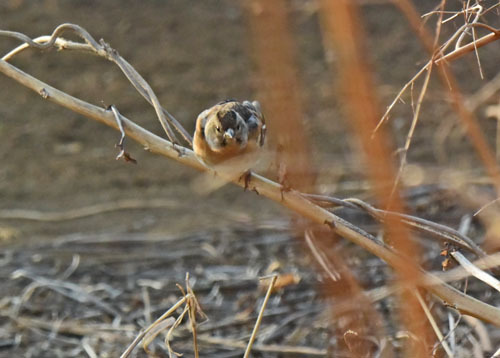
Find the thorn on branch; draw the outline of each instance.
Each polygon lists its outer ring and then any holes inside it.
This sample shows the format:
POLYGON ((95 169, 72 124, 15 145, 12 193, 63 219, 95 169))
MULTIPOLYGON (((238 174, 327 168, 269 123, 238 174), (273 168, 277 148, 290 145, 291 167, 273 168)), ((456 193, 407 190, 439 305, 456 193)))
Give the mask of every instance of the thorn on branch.
POLYGON ((114 59, 118 56, 119 56, 117 51, 113 48, 106 42, 105 43, 104 39, 100 39, 99 43, 104 51, 107 59, 113 62, 115 62, 114 59))
POLYGON ((117 147, 121 150, 120 151, 118 155, 117 154, 116 160, 118 160, 122 158, 127 162, 132 162, 130 163, 136 164, 137 162, 129 153, 125 151, 124 146, 125 137, 125 133, 122 122, 120 113, 114 105, 110 105, 107 110, 111 110, 114 115, 116 121, 118 125, 121 135, 120 141, 114 146, 117 147))
POLYGON ((130 162, 134 164, 137 164, 137 160, 131 157, 130 154, 122 149, 118 155, 117 154, 116 160, 118 160, 122 158, 127 162, 130 162))
POLYGON ((324 223, 325 224, 331 228, 331 229, 335 229, 336 225, 334 221, 331 221, 325 220, 324 223))
POLYGON ((44 88, 42 88, 39 92, 39 93, 43 99, 48 99, 49 97, 49 92, 44 88))

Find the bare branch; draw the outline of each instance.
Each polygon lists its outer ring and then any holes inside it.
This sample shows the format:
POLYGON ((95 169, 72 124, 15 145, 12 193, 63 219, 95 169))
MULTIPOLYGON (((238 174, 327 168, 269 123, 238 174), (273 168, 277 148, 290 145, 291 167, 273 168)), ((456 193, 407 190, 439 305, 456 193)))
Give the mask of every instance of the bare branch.
MULTIPOLYGON (((427 289, 453 306, 457 310, 500 326, 500 310, 466 295, 447 285, 440 280, 418 268, 409 266, 407 261, 388 247, 384 246, 370 235, 353 225, 313 203, 294 190, 284 191, 281 185, 261 176, 252 173, 248 183, 249 189, 262 195, 319 224, 326 224, 336 233, 352 241, 385 261, 395 269, 411 271, 418 277, 431 279, 435 283, 427 289)), ((48 100, 114 128, 118 130, 118 126, 112 113, 64 93, 33 77, 4 61, 0 61, 0 72, 38 93, 48 100)), ((128 136, 145 146, 147 150, 162 155, 199 170, 209 170, 195 156, 191 150, 178 146, 155 135, 123 117, 122 121, 124 130, 128 136), (179 148, 183 151, 185 155, 179 156, 179 148)), ((233 183, 242 187, 246 184, 232 177, 233 183)))
POLYGON ((473 276, 484 282, 495 289, 500 292, 500 281, 491 275, 482 270, 477 267, 467 259, 464 255, 457 251, 451 253, 454 259, 468 272, 473 276))
MULTIPOLYGON (((433 60, 436 65, 438 65, 444 62, 450 62, 456 60, 464 55, 499 39, 500 39, 500 30, 478 23, 475 24, 466 24, 459 28, 452 37, 445 42, 446 43, 439 48, 440 54, 439 56, 435 55, 433 60), (444 52, 466 28, 475 27, 475 26, 487 28, 491 33, 461 47, 457 48, 453 51, 445 55, 444 52)), ((429 69, 431 63, 430 61, 418 71, 402 88, 388 107, 373 131, 375 134, 383 123, 384 124, 396 103, 400 100, 402 96, 406 91, 425 71, 429 69)))
POLYGON ((149 85, 135 69, 113 49, 106 43, 102 39, 99 45, 89 33, 78 25, 70 24, 64 24, 57 27, 51 36, 45 36, 39 37, 34 40, 21 33, 8 31, 0 31, 0 36, 6 36, 16 38, 26 42, 2 57, 3 60, 7 61, 27 48, 32 47, 39 49, 44 49, 56 46, 60 50, 76 50, 90 52, 113 62, 120 68, 130 82, 145 99, 154 107, 159 120, 168 137, 173 143, 178 144, 177 140, 168 122, 169 120, 174 127, 191 146, 192 144, 192 138, 177 120, 165 109, 160 104, 154 92, 149 85), (71 30, 87 42, 85 44, 77 43, 60 38, 59 36, 67 30, 71 30))
POLYGON ((402 223, 414 230, 428 235, 433 238, 446 242, 450 242, 476 254, 479 257, 484 257, 486 254, 471 238, 449 227, 417 217, 411 215, 403 214, 376 208, 359 199, 355 198, 340 199, 328 196, 320 195, 302 194, 306 197, 324 207, 341 206, 354 209, 360 209, 366 212, 379 222, 383 222, 389 215, 399 219, 402 223))

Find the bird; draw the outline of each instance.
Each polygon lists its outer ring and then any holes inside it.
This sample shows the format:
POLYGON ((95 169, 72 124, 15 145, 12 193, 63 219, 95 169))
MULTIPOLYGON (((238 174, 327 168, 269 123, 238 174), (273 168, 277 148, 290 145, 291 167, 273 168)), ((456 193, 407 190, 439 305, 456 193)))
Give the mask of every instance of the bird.
MULTIPOLYGON (((195 132, 193 138, 193 149, 196 156, 199 160, 209 167, 220 173, 230 174, 234 178, 238 175, 248 174, 250 170, 259 159, 259 153, 265 143, 266 133, 266 126, 259 102, 255 101, 247 101, 239 102, 233 99, 229 99, 220 102, 200 113, 197 118, 195 132)), ((248 177, 244 179, 247 185, 248 177)))
POLYGON ((222 101, 200 113, 196 121, 196 127, 193 140, 193 148, 196 155, 202 162, 209 166, 213 166, 233 158, 244 155, 250 154, 262 148, 265 142, 266 129, 265 120, 260 108, 259 102, 255 101, 251 102, 247 101, 240 102, 230 99, 222 101))

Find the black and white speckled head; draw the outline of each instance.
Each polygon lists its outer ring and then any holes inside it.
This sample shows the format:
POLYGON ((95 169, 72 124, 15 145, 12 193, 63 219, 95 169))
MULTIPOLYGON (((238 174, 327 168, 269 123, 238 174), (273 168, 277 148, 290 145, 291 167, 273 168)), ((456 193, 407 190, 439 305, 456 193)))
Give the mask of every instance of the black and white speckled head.
POLYGON ((223 109, 206 117, 206 122, 204 132, 206 140, 210 147, 214 150, 221 150, 226 147, 232 146, 245 147, 248 140, 248 127, 245 121, 239 113, 235 110, 229 108, 227 109, 223 109))

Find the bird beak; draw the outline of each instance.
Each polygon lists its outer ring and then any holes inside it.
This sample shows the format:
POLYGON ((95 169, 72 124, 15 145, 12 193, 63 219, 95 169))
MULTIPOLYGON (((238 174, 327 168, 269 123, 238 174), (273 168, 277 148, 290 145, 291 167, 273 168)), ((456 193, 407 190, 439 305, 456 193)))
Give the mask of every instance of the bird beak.
POLYGON ((230 128, 226 130, 224 134, 224 138, 227 139, 233 139, 234 137, 234 130, 231 128, 230 128))

